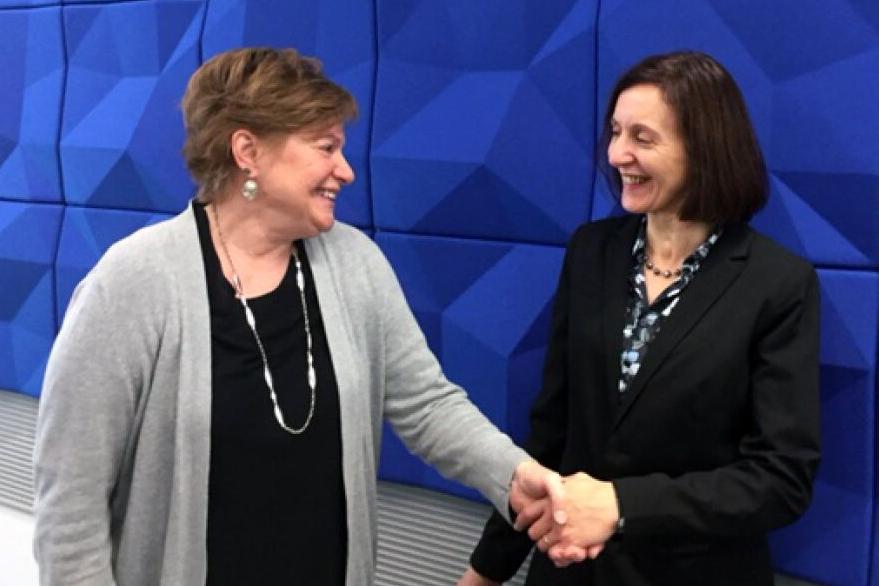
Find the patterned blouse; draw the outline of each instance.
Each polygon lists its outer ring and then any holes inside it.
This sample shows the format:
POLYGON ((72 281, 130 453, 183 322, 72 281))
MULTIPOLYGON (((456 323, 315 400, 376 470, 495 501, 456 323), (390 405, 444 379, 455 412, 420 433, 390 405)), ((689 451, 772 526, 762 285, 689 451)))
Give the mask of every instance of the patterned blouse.
POLYGON ((659 333, 663 320, 669 316, 679 302, 681 293, 692 280, 713 246, 722 234, 722 227, 716 227, 702 244, 683 262, 680 277, 670 285, 650 305, 647 300, 645 272, 646 252, 646 215, 642 220, 632 251, 633 259, 633 268, 630 276, 631 294, 630 301, 626 311, 626 320, 623 332, 624 342, 620 360, 621 372, 618 388, 621 398, 639 369, 651 342, 659 333))

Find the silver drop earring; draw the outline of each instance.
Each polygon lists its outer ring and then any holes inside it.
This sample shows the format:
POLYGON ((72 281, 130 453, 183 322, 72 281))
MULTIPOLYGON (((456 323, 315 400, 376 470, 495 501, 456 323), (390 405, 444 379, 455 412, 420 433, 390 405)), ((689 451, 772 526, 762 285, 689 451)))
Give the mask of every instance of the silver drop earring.
POLYGON ((258 193, 258 184, 256 180, 250 176, 250 170, 245 170, 248 176, 243 185, 242 192, 243 197, 249 201, 253 201, 256 197, 258 193))

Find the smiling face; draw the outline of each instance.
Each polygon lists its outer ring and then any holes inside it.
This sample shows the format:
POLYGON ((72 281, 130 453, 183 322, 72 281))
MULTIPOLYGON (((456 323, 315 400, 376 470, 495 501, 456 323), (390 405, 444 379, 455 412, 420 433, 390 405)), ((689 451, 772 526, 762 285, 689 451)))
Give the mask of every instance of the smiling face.
POLYGON ((608 149, 609 163, 619 171, 622 181, 621 203, 623 208, 632 213, 677 213, 683 203, 681 194, 686 176, 687 159, 685 146, 678 130, 674 113, 664 100, 661 89, 654 85, 641 84, 633 86, 620 93, 616 103, 611 121, 611 134, 608 149))
POLYGON ((354 172, 342 152, 345 141, 344 129, 341 122, 318 130, 296 132, 267 142, 258 161, 256 177, 259 187, 261 203, 271 209, 273 217, 297 238, 314 236, 331 228, 335 220, 334 215, 336 200, 342 187, 354 181, 354 172))

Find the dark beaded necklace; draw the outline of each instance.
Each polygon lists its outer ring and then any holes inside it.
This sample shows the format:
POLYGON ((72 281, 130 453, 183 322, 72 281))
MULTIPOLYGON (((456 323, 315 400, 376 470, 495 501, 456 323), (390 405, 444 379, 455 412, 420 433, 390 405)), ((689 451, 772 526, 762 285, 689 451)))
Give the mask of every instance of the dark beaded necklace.
POLYGON ((677 278, 682 275, 682 268, 678 268, 673 271, 671 270, 663 270, 659 268, 654 265, 650 258, 645 256, 645 269, 651 271, 655 276, 659 276, 664 278, 669 279, 673 277, 677 278))

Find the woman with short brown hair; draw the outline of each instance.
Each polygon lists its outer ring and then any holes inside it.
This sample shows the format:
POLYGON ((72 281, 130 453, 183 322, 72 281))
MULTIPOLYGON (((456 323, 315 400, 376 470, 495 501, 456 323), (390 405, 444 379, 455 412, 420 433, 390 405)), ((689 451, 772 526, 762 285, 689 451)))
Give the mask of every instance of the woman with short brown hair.
POLYGON ((344 155, 344 124, 357 113, 353 96, 323 75, 318 62, 292 50, 240 49, 213 57, 193 75, 183 102, 187 135, 185 157, 199 186, 198 199, 174 219, 144 229, 115 244, 77 287, 50 357, 40 406, 36 447, 36 551, 42 583, 151 586, 305 584, 361 586, 372 583, 376 550, 376 477, 384 417, 409 447, 449 476, 477 488, 503 512, 511 492, 543 493, 560 488, 558 478, 533 462, 471 404, 463 390, 446 379, 407 306, 392 269, 376 245, 359 231, 334 220, 335 200, 355 176, 344 155))

